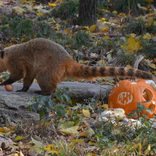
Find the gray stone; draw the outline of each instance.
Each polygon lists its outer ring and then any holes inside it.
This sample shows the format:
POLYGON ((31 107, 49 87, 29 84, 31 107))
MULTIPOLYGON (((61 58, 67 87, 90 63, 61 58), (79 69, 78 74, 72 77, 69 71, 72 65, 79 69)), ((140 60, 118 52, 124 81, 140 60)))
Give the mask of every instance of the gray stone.
MULTIPOLYGON (((39 97, 39 95, 33 92, 40 89, 40 88, 37 83, 33 83, 30 88, 27 92, 16 92, 16 90, 20 90, 23 86, 23 83, 14 83, 13 86, 14 87, 13 91, 9 92, 5 90, 4 86, 0 86, 0 117, 3 118, 8 118, 10 117, 15 120, 17 119, 26 120, 35 120, 39 119, 38 116, 38 114, 31 112, 28 111, 27 107, 34 103, 32 101, 34 97, 39 97)), ((57 86, 59 87, 57 88, 65 87, 69 87, 70 89, 68 94, 69 94, 71 98, 78 99, 85 99, 95 97, 95 96, 104 97, 108 96, 109 93, 112 88, 112 86, 108 85, 102 85, 86 83, 70 82, 63 82, 57 86), (74 90, 75 94, 73 92, 74 90)), ((48 96, 49 98, 52 96, 48 96)), ((54 96, 53 94, 52 97, 54 96)))

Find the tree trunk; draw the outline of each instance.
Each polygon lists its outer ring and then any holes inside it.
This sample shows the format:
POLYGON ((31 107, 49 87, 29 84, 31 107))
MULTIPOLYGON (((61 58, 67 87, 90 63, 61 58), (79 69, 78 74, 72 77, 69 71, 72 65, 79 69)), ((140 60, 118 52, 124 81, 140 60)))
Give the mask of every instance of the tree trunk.
POLYGON ((90 26, 91 25, 96 24, 96 14, 97 4, 97 0, 79 0, 79 16, 78 21, 80 25, 86 25, 90 26))

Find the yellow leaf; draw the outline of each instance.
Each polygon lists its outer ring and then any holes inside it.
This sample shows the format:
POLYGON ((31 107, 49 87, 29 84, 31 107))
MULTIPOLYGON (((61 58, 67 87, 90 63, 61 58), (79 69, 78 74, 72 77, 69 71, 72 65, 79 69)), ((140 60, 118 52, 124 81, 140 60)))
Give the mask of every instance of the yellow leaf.
POLYGON ((57 25, 53 28, 58 29, 62 26, 60 24, 55 24, 57 25))
POLYGON ((126 17, 128 16, 124 13, 119 13, 118 16, 126 17))
POLYGON ((107 40, 111 37, 108 36, 104 36, 104 40, 107 40))
POLYGON ((24 155, 20 149, 20 156, 24 156, 24 155))
POLYGON ((48 122, 44 122, 40 124, 43 126, 47 126, 52 125, 48 122))
POLYGON ((85 130, 79 135, 82 137, 87 137, 87 132, 85 130))
POLYGON ((52 3, 48 3, 50 7, 53 6, 51 7, 56 7, 56 4, 52 3))
POLYGON ((88 154, 84 156, 93 156, 93 154, 91 153, 86 153, 88 154))
POLYGON ((103 109, 104 110, 108 109, 108 104, 104 104, 101 106, 103 109))
POLYGON ((93 34, 90 34, 90 37, 95 38, 96 37, 95 34, 91 33, 93 34))
POLYGON ((64 29, 63 33, 68 34, 73 34, 71 33, 73 32, 68 29, 64 29))
POLYGON ((143 154, 142 153, 142 147, 141 143, 139 143, 138 152, 139 150, 139 155, 143 154))
POLYGON ((132 33, 129 35, 134 38, 136 37, 136 34, 132 33))
POLYGON ((105 18, 101 18, 101 21, 106 21, 106 19, 105 18))
POLYGON ((3 127, 0 127, 0 132, 2 132, 6 133, 12 130, 8 129, 10 128, 5 127, 1 128, 3 127))
POLYGON ((13 7, 13 8, 17 14, 18 14, 22 15, 23 13, 24 11, 25 13, 25 9, 24 9, 20 7, 16 6, 17 7, 13 7))
POLYGON ((38 10, 36 14, 38 16, 42 16, 43 14, 38 10))
POLYGON ((154 69, 156 69, 156 65, 153 63, 149 63, 149 66, 154 69))
POLYGON ((101 60, 97 61, 98 63, 106 65, 105 61, 104 60, 101 60))
POLYGON ((79 134, 80 133, 76 130, 78 130, 79 126, 75 126, 65 129, 60 129, 61 132, 69 135, 74 134, 72 135, 78 136, 79 134))
POLYGON ((79 139, 74 139, 76 140, 72 140, 71 143, 75 144, 76 143, 85 143, 83 140, 79 139))
POLYGON ((87 26, 84 26, 82 27, 86 29, 89 30, 89 27, 87 26))
POLYGON ((18 141, 26 138, 27 136, 22 137, 24 136, 18 136, 13 140, 18 141))
POLYGON ((37 1, 33 0, 29 0, 30 3, 35 3, 37 1))
POLYGON ((148 23, 150 23, 154 22, 154 18, 152 17, 148 17, 147 20, 148 23))
POLYGON ((111 13, 117 14, 117 11, 115 10, 111 13))
POLYGON ((46 147, 47 146, 44 146, 44 150, 49 151, 53 150, 54 147, 56 147, 52 144, 50 144, 46 147))
POLYGON ((89 110, 84 109, 82 110, 84 115, 84 116, 90 118, 91 117, 90 112, 89 110))
POLYGON ((130 37, 127 39, 128 45, 124 47, 126 50, 129 50, 133 52, 136 50, 141 50, 142 48, 141 44, 141 40, 137 41, 134 41, 136 40, 132 37, 130 37))
POLYGON ((151 151, 151 145, 149 143, 148 146, 146 150, 144 152, 145 156, 146 155, 150 154, 147 152, 151 151))
POLYGON ((149 3, 153 2, 153 0, 144 0, 149 3))
POLYGON ((72 115, 72 114, 71 110, 65 110, 66 113, 70 115, 72 115))
POLYGON ((147 33, 143 35, 144 40, 145 39, 148 39, 149 40, 153 38, 149 33, 147 33))
POLYGON ((21 3, 26 3, 28 1, 26 0, 20 0, 21 3))
POLYGON ((107 26, 99 26, 99 31, 102 32, 107 32, 110 28, 107 26))
POLYGON ((125 66, 128 68, 134 68, 132 66, 128 64, 128 65, 125 66))
POLYGON ((98 25, 92 25, 89 30, 90 32, 94 32, 96 30, 97 26, 98 25))

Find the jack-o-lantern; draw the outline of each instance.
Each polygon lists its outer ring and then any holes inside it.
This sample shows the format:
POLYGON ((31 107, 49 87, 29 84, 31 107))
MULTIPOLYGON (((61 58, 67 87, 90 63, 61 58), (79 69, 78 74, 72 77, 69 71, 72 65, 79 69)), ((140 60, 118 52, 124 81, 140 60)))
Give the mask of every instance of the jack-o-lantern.
POLYGON ((144 110, 142 113, 144 113, 142 114, 148 113, 148 117, 152 118, 153 116, 156 112, 156 92, 153 88, 153 87, 146 83, 146 80, 138 79, 137 81, 133 81, 128 79, 126 80, 121 81, 114 86, 110 93, 108 101, 108 107, 111 108, 122 108, 124 109, 126 114, 128 114, 137 109, 137 102, 140 102, 140 104, 140 105, 144 105, 147 108, 151 109, 152 114, 144 110), (146 101, 148 102, 141 103, 142 101, 146 101))

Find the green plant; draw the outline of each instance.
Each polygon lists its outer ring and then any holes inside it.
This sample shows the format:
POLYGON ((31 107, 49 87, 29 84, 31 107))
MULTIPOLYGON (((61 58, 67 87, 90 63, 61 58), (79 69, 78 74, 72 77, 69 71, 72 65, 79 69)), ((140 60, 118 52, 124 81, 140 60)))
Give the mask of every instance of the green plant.
POLYGON ((138 35, 142 35, 148 32, 149 33, 155 33, 156 29, 153 22, 149 25, 146 25, 146 24, 142 18, 135 19, 135 21, 132 17, 128 17, 125 22, 125 23, 127 26, 128 27, 124 27, 123 26, 122 31, 127 34, 134 33, 138 35))
POLYGON ((24 17, 19 15, 15 15, 11 17, 5 17, 2 19, 2 23, 0 27, 0 31, 6 36, 4 37, 11 38, 13 36, 15 37, 13 38, 18 38, 20 41, 23 37, 27 36, 28 38, 28 40, 37 37, 51 37, 56 36, 54 30, 51 26, 50 24, 49 24, 45 21, 32 20, 24 18, 24 17))
POLYGON ((116 55, 116 53, 119 48, 121 44, 120 44, 118 39, 114 38, 111 38, 107 40, 102 39, 100 40, 95 44, 94 44, 92 48, 89 49, 91 50, 89 51, 94 52, 101 55, 105 56, 107 55, 106 52, 112 51, 113 56, 115 53, 116 55))
POLYGON ((141 43, 143 44, 141 44, 143 47, 140 52, 140 53, 145 54, 145 57, 151 59, 155 58, 156 54, 156 43, 149 43, 147 40, 143 39, 142 39, 141 43))
POLYGON ((51 112, 54 116, 55 114, 59 117, 61 117, 65 116, 66 112, 65 111, 65 104, 72 104, 72 102, 70 96, 65 93, 69 91, 69 88, 67 87, 63 87, 65 88, 57 89, 57 92, 55 94, 55 98, 51 99, 47 99, 49 98, 43 96, 35 97, 34 98, 32 101, 35 103, 29 106, 29 110, 32 111, 32 110, 36 112, 39 112, 40 118, 41 121, 44 118, 46 113, 50 114, 49 113, 51 112))
POLYGON ((126 51, 123 49, 122 48, 121 53, 120 52, 116 58, 116 60, 114 60, 113 64, 116 66, 121 66, 132 65, 132 67, 135 61, 136 56, 137 58, 137 51, 136 53, 132 53, 131 51, 131 53, 126 51))
POLYGON ((49 155, 51 156, 57 155, 62 156, 77 156, 77 152, 78 153, 81 151, 77 149, 74 143, 70 142, 72 143, 64 142, 66 141, 61 141, 55 140, 57 141, 53 141, 52 144, 47 146, 47 149, 45 146, 44 149, 49 151, 49 152, 54 153, 49 155))
MULTIPOLYGON (((156 136, 155 130, 152 128, 153 124, 156 121, 149 121, 144 118, 140 118, 140 126, 135 125, 133 120, 132 122, 125 122, 123 121, 121 122, 112 120, 107 122, 102 121, 102 122, 98 124, 100 125, 99 127, 95 129, 98 148, 99 146, 102 151, 102 153, 113 155, 114 151, 121 153, 118 155, 124 154, 129 155, 133 153, 139 153, 139 148, 137 148, 135 147, 136 143, 138 145, 140 144, 142 148, 141 149, 140 153, 145 153, 150 143, 151 150, 148 151, 149 153, 155 151, 156 147, 154 141, 156 140, 155 136, 156 136), (121 148, 116 148, 117 146, 121 148)), ((139 122, 137 121, 135 121, 135 122, 139 122)))
POLYGON ((67 0, 69 1, 64 1, 59 5, 52 10, 50 14, 52 16, 56 17, 60 17, 62 19, 67 19, 72 17, 76 17, 78 12, 78 0, 67 0))
POLYGON ((83 47, 81 46, 91 47, 93 44, 93 40, 89 35, 89 34, 83 31, 78 31, 74 37, 73 35, 73 43, 72 47, 75 49, 80 49, 83 47))
POLYGON ((147 113, 143 114, 144 109, 145 110, 150 113, 152 113, 150 109, 145 107, 144 105, 140 105, 140 103, 145 103, 148 101, 145 101, 141 102, 137 102, 137 109, 128 114, 127 113, 128 117, 133 117, 138 119, 142 116, 148 119, 150 119, 147 117, 147 113))
POLYGON ((138 4, 140 4, 142 6, 146 6, 149 4, 145 1, 147 0, 121 0, 123 1, 119 0, 116 0, 112 1, 115 11, 116 10, 120 12, 122 12, 134 14, 141 14, 146 12, 142 9, 138 8, 138 4))
POLYGON ((0 73, 0 77, 3 77, 1 78, 5 80, 8 79, 10 75, 8 73, 4 72, 2 73, 0 73))

